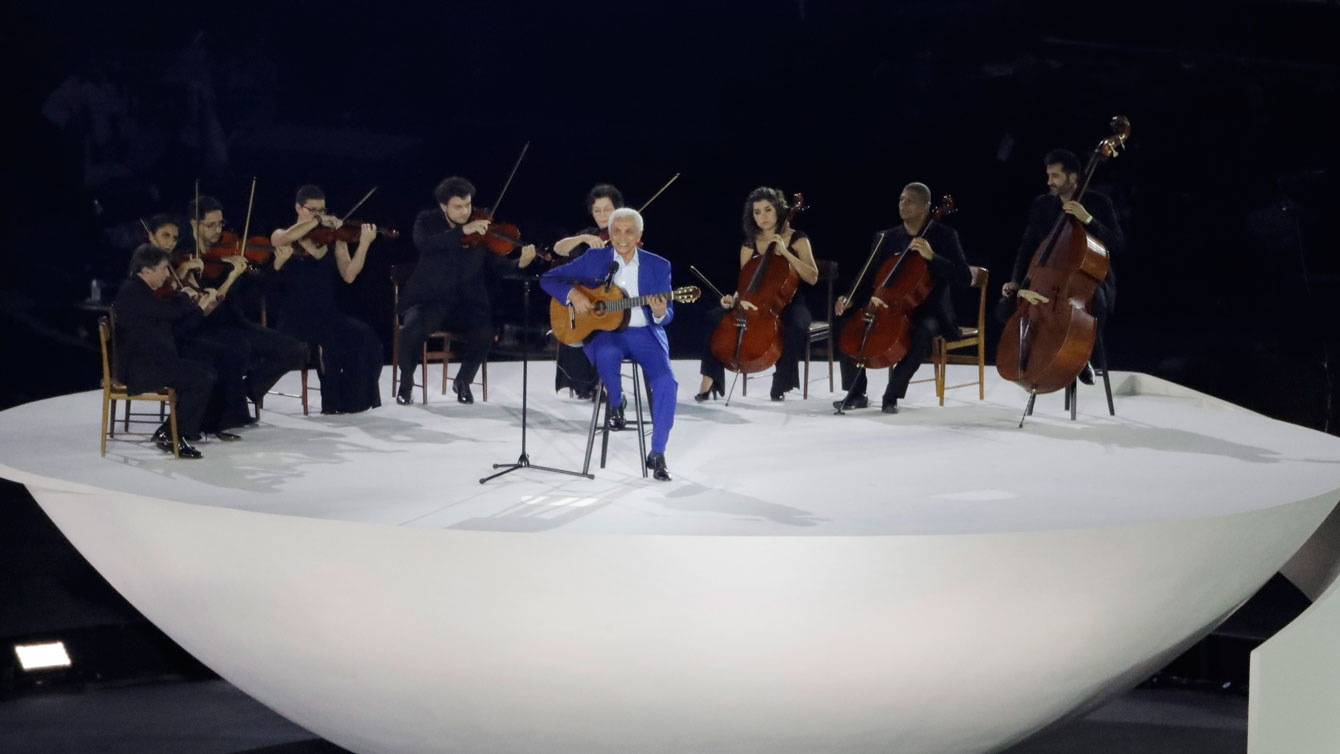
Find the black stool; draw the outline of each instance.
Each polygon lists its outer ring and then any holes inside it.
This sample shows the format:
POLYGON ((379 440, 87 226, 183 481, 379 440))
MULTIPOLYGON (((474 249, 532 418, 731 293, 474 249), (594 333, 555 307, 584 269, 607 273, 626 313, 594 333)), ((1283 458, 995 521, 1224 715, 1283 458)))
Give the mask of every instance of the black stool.
MULTIPOLYGON (((600 467, 604 469, 606 465, 609 436, 608 418, 609 414, 609 402, 608 393, 602 379, 597 378, 596 391, 588 434, 586 454, 582 473, 588 475, 594 448, 595 435, 599 426, 602 435, 600 467), (605 406, 604 421, 600 421, 601 405, 605 406)), ((647 453, 642 395, 639 365, 630 359, 624 359, 622 364, 631 364, 636 422, 628 422, 625 416, 625 426, 635 426, 639 442, 639 461, 643 478, 648 476, 646 459, 647 453)))

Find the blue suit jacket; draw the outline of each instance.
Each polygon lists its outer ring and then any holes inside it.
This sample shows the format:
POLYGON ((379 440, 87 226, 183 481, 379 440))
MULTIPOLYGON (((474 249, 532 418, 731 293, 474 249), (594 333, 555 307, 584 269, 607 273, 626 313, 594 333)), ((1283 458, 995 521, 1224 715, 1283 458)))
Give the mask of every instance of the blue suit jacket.
MULTIPOLYGON (((617 252, 611 247, 589 250, 576 260, 549 270, 542 275, 540 283, 543 289, 560 302, 566 302, 574 279, 591 288, 605 280, 617 252)), ((668 260, 640 248, 637 252, 639 267, 638 283, 639 295, 671 291, 671 266, 668 260)), ((668 302, 665 317, 659 324, 655 322, 649 305, 642 306, 649 327, 668 354, 668 340, 663 327, 672 321, 674 314, 673 300, 668 302)))

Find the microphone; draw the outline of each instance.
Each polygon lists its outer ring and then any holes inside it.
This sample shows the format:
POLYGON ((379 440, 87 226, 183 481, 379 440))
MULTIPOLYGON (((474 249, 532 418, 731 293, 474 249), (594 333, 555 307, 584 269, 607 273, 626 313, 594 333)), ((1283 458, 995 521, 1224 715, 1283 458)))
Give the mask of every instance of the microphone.
POLYGON ((619 269, 619 263, 616 261, 611 261, 608 271, 603 283, 604 288, 607 293, 610 291, 614 277, 617 273, 619 269))

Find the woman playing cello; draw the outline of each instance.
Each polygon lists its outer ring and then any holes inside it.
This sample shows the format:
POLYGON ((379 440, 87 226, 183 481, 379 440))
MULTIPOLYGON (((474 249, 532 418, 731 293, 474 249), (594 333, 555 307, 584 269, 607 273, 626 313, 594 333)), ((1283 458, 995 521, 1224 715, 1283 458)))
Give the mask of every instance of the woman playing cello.
MULTIPOLYGON (((812 286, 818 279, 818 269, 809 240, 804 232, 792 229, 786 219, 790 209, 782 192, 771 187, 760 187, 750 192, 745 202, 743 215, 744 241, 739 250, 739 267, 743 268, 755 257, 767 253, 769 249, 793 268, 801 280, 812 286)), ((798 361, 805 346, 812 317, 802 296, 795 296, 781 314, 783 349, 775 368, 770 394, 773 401, 782 401, 787 391, 800 386, 798 361)), ((701 401, 724 393, 724 366, 709 351, 702 360, 700 371, 703 378, 694 400, 701 401)), ((735 306, 738 293, 721 298, 721 308, 709 315, 710 323, 709 332, 713 332, 724 313, 735 306)))

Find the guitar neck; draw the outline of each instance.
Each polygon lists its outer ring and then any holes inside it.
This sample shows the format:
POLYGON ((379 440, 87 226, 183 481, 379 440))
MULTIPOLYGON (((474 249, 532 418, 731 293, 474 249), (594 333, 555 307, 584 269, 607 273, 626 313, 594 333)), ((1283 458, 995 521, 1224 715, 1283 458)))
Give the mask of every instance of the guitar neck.
POLYGON ((649 294, 633 297, 610 300, 604 302, 606 310, 620 310, 649 305, 651 297, 667 297, 671 294, 668 291, 659 293, 649 294))

